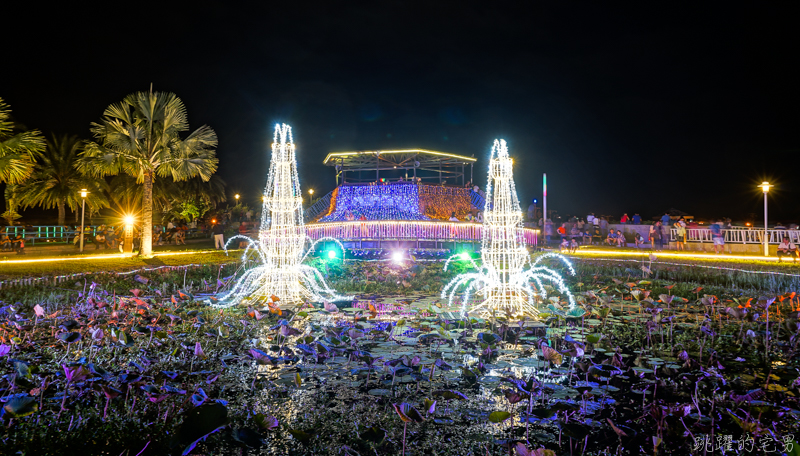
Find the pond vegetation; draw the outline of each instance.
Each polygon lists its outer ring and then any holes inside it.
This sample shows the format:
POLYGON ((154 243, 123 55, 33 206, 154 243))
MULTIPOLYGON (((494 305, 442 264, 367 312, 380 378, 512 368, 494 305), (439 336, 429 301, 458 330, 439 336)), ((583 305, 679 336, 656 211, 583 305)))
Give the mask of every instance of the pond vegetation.
POLYGON ((784 287, 787 277, 760 274, 761 281, 734 271, 704 269, 696 275, 655 262, 648 265, 577 260, 575 277, 568 278, 578 306, 571 310, 557 290, 547 290, 551 299, 540 305, 540 321, 520 320, 497 314, 485 319, 463 317, 438 296, 442 286, 468 266, 459 264, 445 272, 441 263, 318 262, 333 287, 358 296, 352 303, 314 303, 281 310, 279 296, 265 306, 244 305, 220 312, 202 302, 230 282, 236 265, 126 276, 97 275, 75 283, 3 290, 0 314, 0 396, 4 429, 0 439, 1 454, 175 454, 502 455, 723 454, 765 453, 764 444, 775 454, 798 452, 793 436, 798 435, 798 346, 800 297, 784 287))

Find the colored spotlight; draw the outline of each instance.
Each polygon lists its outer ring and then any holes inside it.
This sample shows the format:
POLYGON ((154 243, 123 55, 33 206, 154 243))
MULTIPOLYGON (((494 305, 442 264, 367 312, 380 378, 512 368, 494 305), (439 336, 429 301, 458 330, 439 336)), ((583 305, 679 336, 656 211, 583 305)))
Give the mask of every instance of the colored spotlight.
POLYGON ((467 261, 470 259, 470 255, 466 252, 462 252, 460 255, 461 260, 466 261, 467 261))
POLYGON ((337 252, 334 250, 329 250, 327 254, 328 258, 331 259, 335 259, 337 256, 337 252))
POLYGON ((403 259, 404 259, 404 255, 402 251, 397 250, 392 253, 391 257, 393 262, 398 263, 402 263, 403 259))

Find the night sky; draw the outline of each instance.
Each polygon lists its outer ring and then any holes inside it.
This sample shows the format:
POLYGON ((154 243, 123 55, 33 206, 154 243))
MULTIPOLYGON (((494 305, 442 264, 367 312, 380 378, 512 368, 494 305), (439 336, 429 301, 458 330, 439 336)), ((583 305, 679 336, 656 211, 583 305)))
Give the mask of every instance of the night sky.
POLYGON ((0 72, 0 95, 11 105, 15 120, 46 133, 73 133, 89 139, 89 123, 98 120, 106 106, 132 92, 149 89, 175 92, 186 104, 192 129, 208 124, 219 134, 220 173, 232 194, 237 191, 254 204, 265 185, 273 126, 277 121, 292 124, 299 155, 301 186, 325 193, 334 188, 334 170, 320 163, 331 151, 423 148, 477 156, 476 178, 483 188, 492 140, 505 137, 515 161, 516 186, 524 207, 541 193, 541 173, 548 173, 549 207, 565 214, 638 212, 650 218, 672 207, 702 217, 763 218, 763 200, 756 185, 766 178, 779 185, 770 200, 771 221, 787 222, 800 220, 797 168, 800 149, 798 111, 800 101, 796 2, 731 3, 633 6, 595 2, 517 2, 517 8, 503 2, 294 2, 187 2, 176 8, 164 2, 150 8, 110 2, 86 11, 74 6, 3 6, 3 68, 0 72))

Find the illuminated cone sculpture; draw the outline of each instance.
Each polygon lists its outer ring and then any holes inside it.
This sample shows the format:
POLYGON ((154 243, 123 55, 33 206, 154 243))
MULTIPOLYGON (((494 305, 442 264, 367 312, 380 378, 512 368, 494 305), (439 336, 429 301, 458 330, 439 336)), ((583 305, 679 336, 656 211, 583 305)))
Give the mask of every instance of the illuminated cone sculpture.
POLYGON ((343 249, 337 240, 330 238, 319 239, 306 250, 307 237, 303 220, 302 195, 299 183, 294 145, 290 125, 276 125, 267 185, 263 197, 262 220, 257 242, 243 236, 234 236, 229 242, 242 237, 250 242, 244 256, 251 250, 257 250, 263 264, 246 271, 218 307, 226 307, 246 299, 264 304, 274 296, 279 298, 278 304, 285 306, 300 303, 306 300, 319 301, 335 301, 353 299, 347 296, 341 296, 328 286, 320 272, 316 269, 302 263, 316 243, 324 240, 336 242, 343 249))
MULTIPOLYGON (((451 306, 459 287, 464 287, 461 310, 463 315, 468 312, 484 317, 509 314, 515 317, 527 316, 536 317, 539 313, 536 307, 536 297, 545 298, 547 294, 541 280, 553 282, 557 289, 568 297, 570 306, 574 306, 574 300, 560 275, 551 269, 537 265, 541 259, 556 256, 566 261, 561 255, 547 254, 539 257, 527 267, 530 259, 523 237, 522 213, 516 193, 513 176, 513 165, 505 140, 495 140, 491 153, 482 230, 481 266, 470 260, 477 271, 458 275, 442 290, 442 298, 448 298, 451 306), (468 309, 472 292, 478 297, 478 303, 468 309)), ((445 270, 450 262, 461 257, 455 254, 445 265, 445 270)), ((570 271, 574 276, 574 271, 567 261, 570 271)))

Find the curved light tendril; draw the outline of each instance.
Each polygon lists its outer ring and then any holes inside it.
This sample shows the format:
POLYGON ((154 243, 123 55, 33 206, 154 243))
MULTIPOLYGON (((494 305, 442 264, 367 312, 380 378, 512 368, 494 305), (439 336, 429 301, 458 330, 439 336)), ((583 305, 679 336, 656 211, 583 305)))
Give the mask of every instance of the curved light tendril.
POLYGON ((315 268, 302 264, 320 241, 333 241, 344 251, 343 245, 334 238, 322 238, 305 247, 309 240, 303 220, 301 191, 298 178, 295 151, 290 126, 276 124, 267 186, 264 193, 261 227, 257 241, 246 236, 238 235, 231 237, 225 245, 226 254, 230 243, 237 239, 248 242, 241 261, 245 264, 251 251, 259 252, 260 264, 246 271, 236 282, 230 291, 217 302, 206 301, 212 306, 218 308, 231 307, 247 299, 264 304, 275 296, 284 304, 295 304, 306 300, 319 301, 332 301, 353 300, 352 296, 341 296, 326 283, 323 275, 315 268))
MULTIPOLYGON (((470 258, 472 264, 476 271, 457 275, 442 289, 441 298, 447 299, 452 307, 458 291, 462 289, 461 316, 474 312, 486 316, 495 313, 509 313, 514 316, 526 315, 536 317, 539 312, 536 306, 536 299, 548 299, 543 280, 553 283, 560 293, 568 298, 570 309, 576 305, 574 298, 562 277, 556 271, 538 264, 545 258, 555 258, 563 261, 572 276, 576 275, 573 266, 564 256, 554 253, 546 253, 531 260, 522 242, 522 215, 516 193, 512 171, 513 163, 509 156, 505 140, 495 140, 491 153, 485 203, 480 267, 470 258), (468 309, 472 293, 482 297, 482 301, 468 309)), ((445 270, 460 254, 450 256, 445 265, 445 270)))

